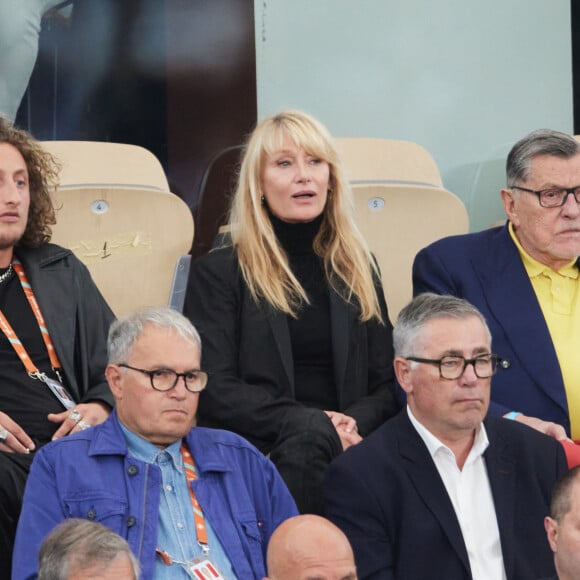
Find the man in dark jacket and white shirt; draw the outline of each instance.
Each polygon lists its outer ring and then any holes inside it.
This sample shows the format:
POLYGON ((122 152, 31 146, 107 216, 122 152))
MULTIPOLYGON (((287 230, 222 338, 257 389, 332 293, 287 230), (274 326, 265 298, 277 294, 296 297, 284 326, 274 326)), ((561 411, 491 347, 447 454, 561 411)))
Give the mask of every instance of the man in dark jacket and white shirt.
POLYGON ((485 417, 489 406, 491 377, 504 361, 492 353, 490 332, 481 313, 464 299, 423 293, 401 311, 394 329, 395 373, 407 396, 407 408, 332 463, 327 473, 325 487, 327 516, 346 533, 353 548, 360 580, 430 579, 461 580, 528 580, 554 574, 553 558, 546 542, 543 521, 549 507, 551 488, 568 467, 561 443, 521 423, 502 418, 485 417))

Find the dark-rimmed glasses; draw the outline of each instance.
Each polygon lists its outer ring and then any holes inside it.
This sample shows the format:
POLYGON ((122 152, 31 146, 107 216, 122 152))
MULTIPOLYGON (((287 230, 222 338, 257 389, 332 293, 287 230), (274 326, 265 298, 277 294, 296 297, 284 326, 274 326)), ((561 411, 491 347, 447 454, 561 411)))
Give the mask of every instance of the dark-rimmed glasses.
POLYGON ((496 354, 481 354, 469 359, 458 355, 451 355, 445 356, 440 359, 431 359, 416 357, 405 357, 406 360, 438 366, 440 377, 444 379, 453 380, 460 378, 463 374, 468 365, 472 365, 476 376, 481 379, 493 376, 496 373, 498 362, 505 366, 504 360, 496 354))
POLYGON ((148 370, 134 367, 125 363, 119 363, 117 366, 136 371, 149 376, 152 388, 158 391, 165 392, 175 388, 180 377, 183 377, 185 386, 188 391, 195 393, 202 391, 207 384, 208 378, 208 374, 204 371, 195 369, 182 373, 178 373, 171 369, 162 369, 148 370))
POLYGON ((573 195, 576 202, 580 204, 580 185, 573 188, 551 188, 539 190, 534 190, 518 186, 512 186, 511 189, 516 189, 535 194, 538 198, 541 207, 550 208, 562 207, 566 202, 569 195, 573 195))

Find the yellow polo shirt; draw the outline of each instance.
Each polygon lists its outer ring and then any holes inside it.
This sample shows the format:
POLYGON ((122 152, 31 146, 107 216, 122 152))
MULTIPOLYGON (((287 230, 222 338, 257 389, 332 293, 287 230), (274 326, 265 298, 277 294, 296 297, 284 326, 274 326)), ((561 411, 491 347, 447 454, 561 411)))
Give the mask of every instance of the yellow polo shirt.
POLYGON ((554 270, 532 258, 522 247, 517 238, 510 221, 509 226, 510 235, 518 250, 538 300, 547 324, 561 369, 568 405, 572 436, 574 440, 580 440, 580 274, 575 258, 558 271, 554 270))

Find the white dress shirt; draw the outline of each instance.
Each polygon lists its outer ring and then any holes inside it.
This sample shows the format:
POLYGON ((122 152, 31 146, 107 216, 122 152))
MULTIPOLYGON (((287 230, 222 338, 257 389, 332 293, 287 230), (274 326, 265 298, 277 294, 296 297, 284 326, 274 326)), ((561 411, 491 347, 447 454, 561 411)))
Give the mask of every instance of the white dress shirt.
POLYGON ((469 560, 472 574, 474 580, 506 580, 499 530, 487 470, 483 455, 489 443, 485 428, 483 424, 478 428, 473 445, 462 469, 458 467, 454 453, 418 421, 414 416, 408 405, 407 410, 410 421, 424 442, 435 464, 452 503, 461 529, 469 560))

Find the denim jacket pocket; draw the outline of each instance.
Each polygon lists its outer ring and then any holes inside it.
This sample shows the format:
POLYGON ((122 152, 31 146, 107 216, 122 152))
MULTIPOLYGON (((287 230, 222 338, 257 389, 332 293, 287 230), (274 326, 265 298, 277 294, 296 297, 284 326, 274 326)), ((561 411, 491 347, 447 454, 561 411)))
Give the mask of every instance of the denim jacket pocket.
POLYGON ((128 504, 126 500, 118 496, 100 493, 88 494, 65 498, 63 502, 68 517, 86 519, 101 523, 125 537, 123 530, 126 526, 126 522, 128 511, 128 504))
POLYGON ((258 542, 262 542, 263 538, 261 529, 262 527, 259 522, 254 519, 242 520, 241 519, 240 524, 245 533, 247 537, 254 540, 258 542))
POLYGON ((248 557, 250 567, 252 568, 256 577, 262 577, 266 575, 265 566, 266 542, 262 523, 256 520, 254 515, 253 519, 249 517, 238 520, 244 537, 242 541, 245 546, 245 551, 248 557))

